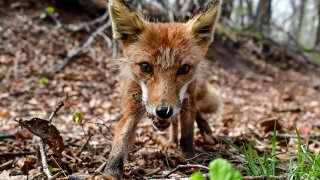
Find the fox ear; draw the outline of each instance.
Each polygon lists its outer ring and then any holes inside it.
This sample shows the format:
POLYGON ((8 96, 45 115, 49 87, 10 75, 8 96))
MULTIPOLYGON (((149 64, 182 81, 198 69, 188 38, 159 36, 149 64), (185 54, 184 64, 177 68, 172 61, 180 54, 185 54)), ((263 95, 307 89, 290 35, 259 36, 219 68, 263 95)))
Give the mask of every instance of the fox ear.
POLYGON ((110 0, 108 6, 109 12, 112 22, 113 37, 124 44, 128 44, 136 39, 137 35, 142 32, 145 28, 146 24, 146 22, 143 18, 140 13, 131 9, 124 4, 123 0, 110 0))
POLYGON ((208 46, 213 40, 213 35, 219 12, 219 7, 220 5, 219 0, 214 0, 213 2, 208 5, 205 9, 196 14, 193 18, 189 20, 186 24, 188 28, 193 34, 201 46, 208 46))

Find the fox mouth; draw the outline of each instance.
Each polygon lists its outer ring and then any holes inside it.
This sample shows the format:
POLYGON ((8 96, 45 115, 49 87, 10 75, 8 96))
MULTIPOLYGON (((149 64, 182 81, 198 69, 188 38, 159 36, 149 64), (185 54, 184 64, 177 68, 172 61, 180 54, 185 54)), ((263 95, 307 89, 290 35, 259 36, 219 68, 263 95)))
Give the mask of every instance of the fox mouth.
POLYGON ((170 123, 171 124, 169 120, 167 119, 161 119, 157 117, 154 116, 154 115, 147 113, 146 117, 147 117, 152 120, 153 124, 153 127, 158 130, 161 131, 163 131, 169 128, 167 127, 170 127, 170 123))

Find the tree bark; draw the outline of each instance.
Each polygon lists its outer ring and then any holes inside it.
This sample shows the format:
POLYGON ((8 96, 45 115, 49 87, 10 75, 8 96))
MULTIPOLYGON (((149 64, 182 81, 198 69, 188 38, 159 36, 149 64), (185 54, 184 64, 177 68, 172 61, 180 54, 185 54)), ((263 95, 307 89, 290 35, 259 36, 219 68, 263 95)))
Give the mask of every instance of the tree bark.
POLYGON ((270 22, 272 13, 271 6, 272 0, 260 0, 258 4, 258 5, 257 9, 253 26, 254 29, 260 32, 265 32, 263 31, 270 32, 270 22))
POLYGON ((246 0, 246 2, 248 10, 248 25, 251 26, 252 26, 254 20, 253 7, 252 0, 246 0))
POLYGON ((316 44, 315 42, 316 48, 317 46, 320 50, 320 1, 319 0, 317 1, 318 3, 318 22, 317 31, 316 44))
POLYGON ((228 19, 230 19, 232 13, 233 7, 233 0, 225 0, 222 2, 221 13, 221 17, 228 19))
POLYGON ((304 18, 305 10, 306 1, 304 0, 300 0, 299 11, 299 19, 297 29, 296 39, 299 41, 301 33, 301 31, 303 23, 304 18))

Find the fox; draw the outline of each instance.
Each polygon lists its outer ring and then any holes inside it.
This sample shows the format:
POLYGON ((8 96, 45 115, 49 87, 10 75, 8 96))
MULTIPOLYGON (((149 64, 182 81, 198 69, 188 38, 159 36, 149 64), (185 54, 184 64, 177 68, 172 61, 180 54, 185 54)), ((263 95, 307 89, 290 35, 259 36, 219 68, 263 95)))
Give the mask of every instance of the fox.
POLYGON ((220 3, 218 0, 214 0, 203 10, 198 12, 186 22, 150 22, 137 11, 126 5, 123 0, 109 0, 108 5, 108 9, 112 25, 113 38, 120 44, 124 57, 119 59, 119 67, 123 93, 122 118, 120 119, 116 128, 111 150, 103 173, 106 179, 121 179, 123 174, 123 168, 129 152, 130 148, 133 144, 135 135, 135 131, 140 120, 146 117, 150 118, 155 130, 164 131, 171 127, 170 141, 180 145, 181 155, 185 158, 190 158, 195 156, 195 150, 193 145, 195 122, 196 122, 201 133, 204 138, 209 137, 212 132, 211 128, 207 120, 203 118, 203 113, 218 113, 222 111, 222 105, 221 98, 217 90, 210 85, 202 75, 202 70, 201 65, 204 60, 210 44, 213 40, 213 35, 218 18, 220 3))

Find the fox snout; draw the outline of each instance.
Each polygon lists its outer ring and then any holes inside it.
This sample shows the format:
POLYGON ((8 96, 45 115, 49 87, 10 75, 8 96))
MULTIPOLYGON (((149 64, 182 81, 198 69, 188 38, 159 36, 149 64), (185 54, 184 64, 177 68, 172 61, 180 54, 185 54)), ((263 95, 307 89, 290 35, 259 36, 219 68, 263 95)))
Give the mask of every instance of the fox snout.
POLYGON ((169 106, 162 105, 158 105, 160 106, 157 106, 156 111, 155 111, 157 116, 162 119, 169 119, 173 114, 173 108, 169 106))

